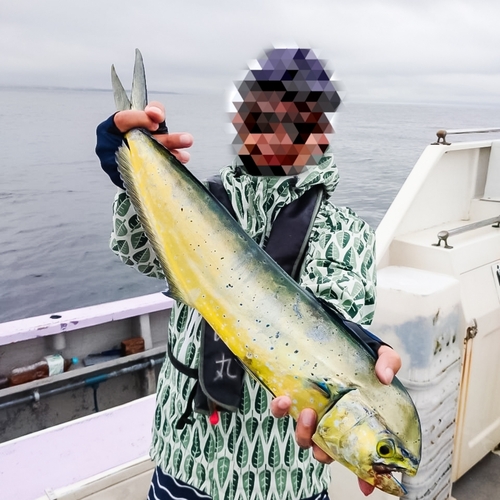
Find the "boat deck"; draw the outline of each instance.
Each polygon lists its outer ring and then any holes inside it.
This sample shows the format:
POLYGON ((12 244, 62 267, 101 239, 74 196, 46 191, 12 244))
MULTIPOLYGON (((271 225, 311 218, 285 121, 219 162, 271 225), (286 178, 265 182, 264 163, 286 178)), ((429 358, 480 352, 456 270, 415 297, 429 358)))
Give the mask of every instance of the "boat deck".
POLYGON ((492 500, 500 498, 500 450, 493 453, 490 453, 485 457, 474 467, 458 480, 453 486, 452 495, 455 500, 492 500))

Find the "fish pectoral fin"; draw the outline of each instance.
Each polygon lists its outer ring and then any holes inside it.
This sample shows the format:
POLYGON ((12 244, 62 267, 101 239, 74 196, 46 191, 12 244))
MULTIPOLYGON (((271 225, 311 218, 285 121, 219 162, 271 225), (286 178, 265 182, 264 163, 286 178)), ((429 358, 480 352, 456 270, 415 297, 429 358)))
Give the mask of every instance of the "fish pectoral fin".
POLYGON ((346 386, 339 381, 337 381, 330 379, 323 379, 319 378, 315 379, 309 378, 308 381, 309 386, 310 386, 317 390, 326 398, 330 401, 332 405, 338 401, 345 395, 355 389, 355 387, 350 387, 346 386))

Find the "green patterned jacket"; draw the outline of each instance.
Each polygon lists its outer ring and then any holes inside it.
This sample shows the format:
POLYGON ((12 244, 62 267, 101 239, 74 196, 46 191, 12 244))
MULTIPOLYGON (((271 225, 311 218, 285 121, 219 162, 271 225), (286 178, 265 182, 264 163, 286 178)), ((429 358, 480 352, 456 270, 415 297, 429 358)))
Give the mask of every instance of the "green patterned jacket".
MULTIPOLYGON (((194 423, 179 431, 174 426, 184 411, 194 380, 177 371, 167 360, 162 367, 159 378, 151 455, 163 471, 209 494, 216 500, 293 500, 311 497, 329 487, 329 469, 314 459, 310 450, 301 450, 294 440, 294 421, 288 417, 276 420, 269 412, 271 395, 245 375, 242 403, 237 413, 222 413, 219 424, 211 425, 205 415, 197 414, 194 423)), ((299 282, 318 296, 335 304, 349 319, 366 324, 371 323, 375 305, 374 232, 349 209, 336 207, 325 197, 314 222, 299 282)), ((240 223, 249 235, 261 246, 265 243, 280 208, 294 200, 313 185, 324 184, 327 193, 332 193, 338 182, 338 172, 331 152, 327 152, 316 167, 305 170, 296 177, 255 177, 245 174, 235 163, 221 171, 221 179, 240 223)), ((119 189, 114 202, 114 230, 111 237, 111 249, 127 264, 150 276, 165 278, 125 191, 119 189)), ((189 367, 197 367, 201 317, 197 312, 178 302, 172 309, 169 327, 169 340, 174 356, 189 367)))

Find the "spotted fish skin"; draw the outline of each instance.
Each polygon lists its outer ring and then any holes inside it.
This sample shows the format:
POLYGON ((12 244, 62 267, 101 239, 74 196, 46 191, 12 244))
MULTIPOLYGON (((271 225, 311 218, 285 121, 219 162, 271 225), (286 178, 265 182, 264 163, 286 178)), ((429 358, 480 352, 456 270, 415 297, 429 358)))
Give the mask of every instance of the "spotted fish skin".
POLYGON ((404 490, 389 472, 396 469, 415 474, 420 458, 421 439, 419 419, 411 398, 396 378, 390 386, 382 385, 375 376, 373 355, 333 314, 285 273, 243 230, 205 187, 166 149, 145 131, 135 128, 126 134, 127 146, 122 146, 117 155, 119 169, 128 193, 167 278, 171 297, 197 309, 253 376, 274 395, 288 395, 292 400, 291 416, 297 418, 303 408, 312 408, 317 412, 319 424, 313 439, 324 451, 368 482, 387 492, 402 495, 404 490), (380 442, 387 442, 394 448, 389 456, 381 456, 380 442))

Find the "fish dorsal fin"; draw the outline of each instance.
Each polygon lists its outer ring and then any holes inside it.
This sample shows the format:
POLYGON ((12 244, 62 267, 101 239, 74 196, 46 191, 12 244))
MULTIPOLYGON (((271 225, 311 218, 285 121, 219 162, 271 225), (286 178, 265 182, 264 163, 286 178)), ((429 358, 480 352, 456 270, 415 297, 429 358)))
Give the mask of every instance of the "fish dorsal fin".
MULTIPOLYGON (((147 236, 159 260, 168 284, 168 291, 164 294, 193 307, 188 298, 184 296, 178 287, 173 275, 170 271, 167 262, 162 258, 163 252, 161 246, 156 237, 156 231, 145 215, 145 211, 142 200, 139 196, 134 186, 133 177, 134 169, 132 163, 129 149, 126 145, 122 145, 118 150, 116 154, 116 158, 120 173, 128 195, 131 200, 147 236)), ((152 138, 151 142, 156 142, 152 138)))

